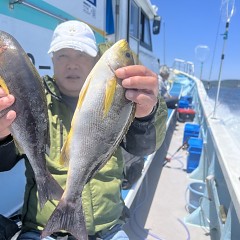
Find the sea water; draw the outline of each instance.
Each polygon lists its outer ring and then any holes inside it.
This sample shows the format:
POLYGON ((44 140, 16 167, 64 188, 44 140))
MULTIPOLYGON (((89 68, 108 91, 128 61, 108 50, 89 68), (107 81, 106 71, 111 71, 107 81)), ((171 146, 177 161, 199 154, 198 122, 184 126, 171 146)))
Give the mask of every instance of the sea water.
MULTIPOLYGON (((220 88, 218 100, 216 104, 215 116, 223 120, 223 122, 229 130, 230 135, 233 137, 238 146, 240 146, 240 80, 238 81, 233 81, 229 80, 227 84, 222 84, 220 88)), ((212 86, 214 87, 210 87, 210 88, 207 92, 209 99, 213 106, 215 106, 216 97, 217 93, 217 86, 212 86)))
MULTIPOLYGON (((203 82, 206 90, 208 100, 214 112, 214 108, 216 104, 215 117, 222 120, 225 125, 229 131, 230 134, 238 146, 240 147, 240 80, 225 80, 221 82, 220 87, 218 99, 216 99, 218 88, 218 81, 203 82)), ((183 75, 179 75, 181 76, 177 77, 175 82, 181 83, 183 87, 183 95, 187 94, 192 88, 193 82, 195 82, 183 75)))

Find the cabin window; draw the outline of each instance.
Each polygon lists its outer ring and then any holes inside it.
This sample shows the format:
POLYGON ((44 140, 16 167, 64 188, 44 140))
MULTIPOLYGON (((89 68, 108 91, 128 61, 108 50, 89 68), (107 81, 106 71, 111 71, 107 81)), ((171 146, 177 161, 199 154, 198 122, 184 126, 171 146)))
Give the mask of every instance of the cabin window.
POLYGON ((144 12, 141 12, 141 17, 140 34, 140 44, 144 47, 150 50, 152 50, 151 33, 150 25, 150 21, 148 17, 146 16, 144 12))
POLYGON ((139 39, 139 9, 135 2, 133 1, 131 1, 130 16, 130 27, 129 32, 131 37, 135 37, 133 38, 139 39))

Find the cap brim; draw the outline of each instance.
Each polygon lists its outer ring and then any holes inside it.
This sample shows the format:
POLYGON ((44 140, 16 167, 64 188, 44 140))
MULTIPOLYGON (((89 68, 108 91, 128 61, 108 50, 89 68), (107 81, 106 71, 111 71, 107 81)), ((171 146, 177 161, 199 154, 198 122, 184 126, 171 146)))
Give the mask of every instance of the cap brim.
POLYGON ((76 50, 78 50, 87 54, 92 57, 96 57, 97 55, 97 50, 83 43, 79 44, 79 42, 65 42, 67 41, 56 44, 49 49, 48 54, 50 54, 54 52, 58 51, 64 48, 70 48, 76 50))

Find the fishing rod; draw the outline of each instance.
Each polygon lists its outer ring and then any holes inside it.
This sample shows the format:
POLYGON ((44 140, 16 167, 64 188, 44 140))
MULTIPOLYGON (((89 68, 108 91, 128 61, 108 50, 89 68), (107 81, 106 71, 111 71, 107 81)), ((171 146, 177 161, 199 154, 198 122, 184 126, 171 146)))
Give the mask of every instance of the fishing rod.
MULTIPOLYGON (((229 17, 227 12, 227 19, 225 29, 225 33, 223 35, 223 39, 224 39, 222 51, 221 58, 219 73, 218 78, 218 84, 217 93, 215 101, 213 113, 213 117, 211 118, 215 118, 216 110, 219 97, 220 90, 221 84, 221 77, 222 69, 224 58, 225 55, 224 55, 226 44, 228 37, 229 26, 231 18, 234 12, 235 6, 235 0, 232 1, 232 6, 231 11, 229 17)), ((228 2, 227 0, 226 5, 226 11, 228 11, 229 0, 228 2)))

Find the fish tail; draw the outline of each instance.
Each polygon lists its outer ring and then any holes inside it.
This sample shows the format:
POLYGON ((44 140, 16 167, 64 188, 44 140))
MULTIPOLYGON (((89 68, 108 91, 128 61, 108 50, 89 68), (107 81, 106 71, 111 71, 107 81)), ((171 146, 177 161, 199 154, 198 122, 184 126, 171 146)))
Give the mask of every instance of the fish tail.
POLYGON ((77 204, 66 200, 62 198, 50 217, 46 225, 41 234, 41 238, 43 238, 49 236, 53 233, 55 232, 59 232, 60 230, 64 230, 70 233, 78 240, 87 240, 88 236, 86 227, 85 222, 84 215, 81 202, 77 204))
POLYGON ((38 191, 39 199, 40 209, 42 209, 47 201, 50 200, 60 200, 62 196, 63 192, 63 190, 62 188, 49 172, 48 173, 45 178, 42 178, 42 181, 37 181, 38 183, 38 191))

